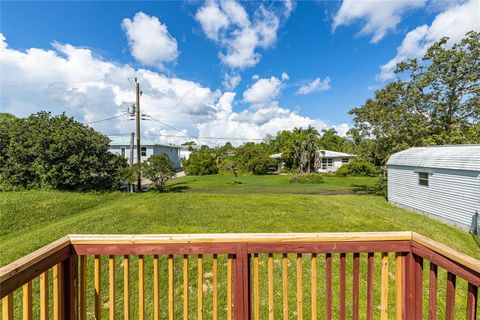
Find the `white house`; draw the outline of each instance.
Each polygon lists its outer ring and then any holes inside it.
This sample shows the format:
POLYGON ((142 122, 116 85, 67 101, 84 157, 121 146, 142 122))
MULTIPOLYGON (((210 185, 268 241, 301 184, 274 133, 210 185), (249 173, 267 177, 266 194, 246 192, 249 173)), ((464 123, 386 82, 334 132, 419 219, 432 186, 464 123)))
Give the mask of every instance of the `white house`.
POLYGON ((327 150, 317 150, 317 160, 316 167, 318 172, 334 172, 338 170, 342 165, 347 164, 353 160, 357 155, 327 150))
POLYGON ((392 203, 430 215, 468 230, 476 231, 478 223, 478 215, 480 211, 480 145, 453 145, 451 146, 437 146, 412 148, 393 154, 387 162, 388 178, 388 200, 392 203))
MULTIPOLYGON (((160 144, 149 138, 145 137, 141 137, 141 160, 142 162, 148 159, 151 155, 155 155, 165 153, 169 156, 170 160, 174 162, 176 168, 179 168, 181 163, 180 158, 180 147, 174 145, 160 144)), ((111 141, 109 151, 115 154, 125 157, 128 161, 130 157, 130 135, 120 135, 118 136, 107 136, 111 141)), ((136 163, 137 159, 136 145, 136 141, 134 138, 134 151, 133 162, 136 163)))

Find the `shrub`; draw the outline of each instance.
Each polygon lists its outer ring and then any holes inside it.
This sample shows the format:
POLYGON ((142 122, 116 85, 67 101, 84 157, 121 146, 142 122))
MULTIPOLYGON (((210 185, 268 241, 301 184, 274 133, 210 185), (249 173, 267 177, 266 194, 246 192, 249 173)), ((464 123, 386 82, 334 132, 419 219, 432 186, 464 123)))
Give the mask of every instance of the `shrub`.
POLYGON ((189 159, 183 162, 183 167, 187 175, 207 175, 218 174, 219 170, 217 163, 217 158, 214 150, 207 147, 203 147, 199 150, 194 152, 190 155, 189 159))
POLYGON ((336 175, 341 176, 374 176, 378 174, 378 169, 372 164, 366 161, 360 160, 353 160, 353 161, 340 167, 336 172, 336 175))
POLYGON ((153 155, 149 157, 142 167, 142 172, 144 173, 145 177, 152 181, 157 191, 163 191, 164 186, 166 181, 174 177, 175 176, 174 163, 170 159, 166 153, 162 153, 157 155, 153 155))
POLYGON ((292 176, 289 180, 290 183, 307 184, 314 184, 323 183, 323 178, 320 174, 314 173, 308 173, 306 174, 297 174, 292 176))

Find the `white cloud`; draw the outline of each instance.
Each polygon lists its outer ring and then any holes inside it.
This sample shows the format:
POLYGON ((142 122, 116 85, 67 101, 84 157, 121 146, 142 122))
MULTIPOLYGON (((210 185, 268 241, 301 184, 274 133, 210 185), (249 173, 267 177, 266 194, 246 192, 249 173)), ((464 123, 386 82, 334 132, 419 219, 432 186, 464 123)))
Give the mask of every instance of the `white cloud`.
POLYGON ((281 79, 285 81, 285 80, 289 80, 289 76, 286 72, 282 72, 281 77, 281 79))
MULTIPOLYGON (((319 129, 331 127, 327 122, 300 115, 296 112, 281 106, 275 99, 281 90, 282 82, 279 78, 260 79, 249 88, 249 105, 241 111, 233 111, 236 96, 235 92, 223 92, 211 89, 195 82, 174 77, 169 77, 154 71, 139 69, 105 60, 95 55, 91 50, 58 43, 51 50, 32 48, 22 51, 8 47, 6 40, 0 32, 0 67, 2 71, 0 101, 2 112, 8 112, 22 117, 43 110, 51 111, 54 115, 63 112, 81 122, 90 122, 123 114, 124 110, 135 100, 132 79, 138 77, 142 91, 141 108, 142 112, 180 130, 180 132, 152 120, 142 122, 142 134, 163 143, 181 143, 192 139, 203 144, 208 140, 211 144, 227 142, 226 140, 208 139, 195 139, 190 136, 223 137, 235 137, 243 139, 231 141, 236 144, 244 143, 244 138, 264 138, 266 134, 275 134, 280 130, 303 126, 312 125, 319 129), (271 84, 270 89, 263 93, 256 84, 262 80, 271 84)), ((134 121, 130 121, 125 115, 117 119, 90 124, 96 129, 106 134, 127 134, 134 131, 134 121)), ((334 128, 343 128, 346 124, 340 124, 334 128)))
POLYGON ((177 43, 176 39, 172 37, 169 33, 166 25, 161 23, 157 17, 147 15, 142 12, 138 12, 132 19, 126 18, 122 20, 122 27, 127 36, 131 53, 140 63, 151 66, 162 67, 165 62, 175 61, 179 55, 177 43))
POLYGON ((252 85, 243 93, 243 98, 245 102, 254 105, 268 103, 274 100, 279 94, 281 90, 283 84, 282 80, 281 80, 276 77, 272 76, 271 78, 263 78, 259 79, 252 85))
POLYGON ((451 45, 461 40, 469 30, 480 31, 480 2, 475 0, 471 0, 460 4, 454 5, 447 8, 436 16, 430 26, 426 25, 419 26, 407 33, 402 43, 397 49, 397 55, 387 63, 381 66, 381 71, 377 78, 383 80, 391 79, 394 75, 394 70, 397 63, 412 58, 418 58, 424 55, 429 46, 443 37, 450 37, 449 44, 451 45))
POLYGON ((225 73, 223 82, 222 83, 223 87, 228 90, 233 90, 237 87, 241 80, 241 76, 238 74, 225 73))
POLYGON ((243 5, 233 0, 228 0, 218 1, 210 0, 198 10, 195 17, 200 24, 207 37, 220 45, 223 50, 219 53, 219 57, 222 63, 232 68, 242 69, 256 65, 260 60, 261 56, 257 48, 267 49, 276 43, 278 29, 282 18, 286 18, 293 9, 293 3, 287 1, 284 5, 284 13, 288 13, 288 15, 279 14, 271 9, 267 9, 263 4, 259 5, 250 18, 243 5))
POLYGON ((333 26, 334 31, 338 27, 344 25, 349 25, 358 20, 363 21, 363 26, 358 35, 372 35, 371 43, 376 43, 380 41, 388 31, 393 31, 400 22, 403 13, 409 9, 417 8, 425 5, 426 0, 393 0, 371 1, 344 0, 340 8, 334 17, 333 26))
POLYGON ((322 80, 318 77, 309 83, 302 86, 297 90, 296 94, 299 95, 306 95, 314 92, 325 91, 329 90, 331 88, 330 84, 330 80, 331 81, 329 77, 324 78, 324 80, 322 80))

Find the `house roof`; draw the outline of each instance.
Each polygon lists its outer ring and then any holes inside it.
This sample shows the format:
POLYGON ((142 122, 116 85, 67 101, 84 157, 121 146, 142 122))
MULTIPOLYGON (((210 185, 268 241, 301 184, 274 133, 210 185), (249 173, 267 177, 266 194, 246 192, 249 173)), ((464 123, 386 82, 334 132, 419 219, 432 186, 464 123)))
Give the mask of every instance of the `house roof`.
POLYGON ((480 171, 480 145, 444 145, 440 146, 418 147, 411 148, 394 154, 388 160, 387 165, 413 166, 431 168, 439 168, 463 170, 480 171))
MULTIPOLYGON (((130 135, 116 135, 112 136, 106 136, 111 140, 110 145, 113 146, 126 146, 130 145, 130 139, 131 139, 130 135)), ((141 136, 141 145, 144 146, 161 146, 175 148, 179 148, 181 147, 171 144, 161 144, 152 139, 147 137, 141 136)), ((136 140, 133 142, 136 143, 136 140)))
POLYGON ((319 150, 316 152, 320 153, 321 157, 324 158, 343 157, 356 157, 356 155, 347 153, 340 152, 328 150, 319 150))

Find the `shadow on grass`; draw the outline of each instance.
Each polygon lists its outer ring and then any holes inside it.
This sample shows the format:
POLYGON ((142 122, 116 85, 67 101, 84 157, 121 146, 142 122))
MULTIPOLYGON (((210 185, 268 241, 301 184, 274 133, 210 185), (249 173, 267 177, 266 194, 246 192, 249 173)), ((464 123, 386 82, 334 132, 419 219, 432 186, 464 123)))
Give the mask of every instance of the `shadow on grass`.
POLYGON ((185 192, 185 191, 190 189, 190 187, 184 185, 180 185, 180 182, 179 184, 171 185, 164 188, 162 192, 165 193, 180 193, 185 192))
POLYGON ((478 248, 480 249, 480 237, 472 233, 471 234, 471 235, 478 248))
POLYGON ((354 194, 362 194, 369 195, 376 194, 375 188, 372 186, 365 185, 361 185, 353 184, 351 190, 354 194))

